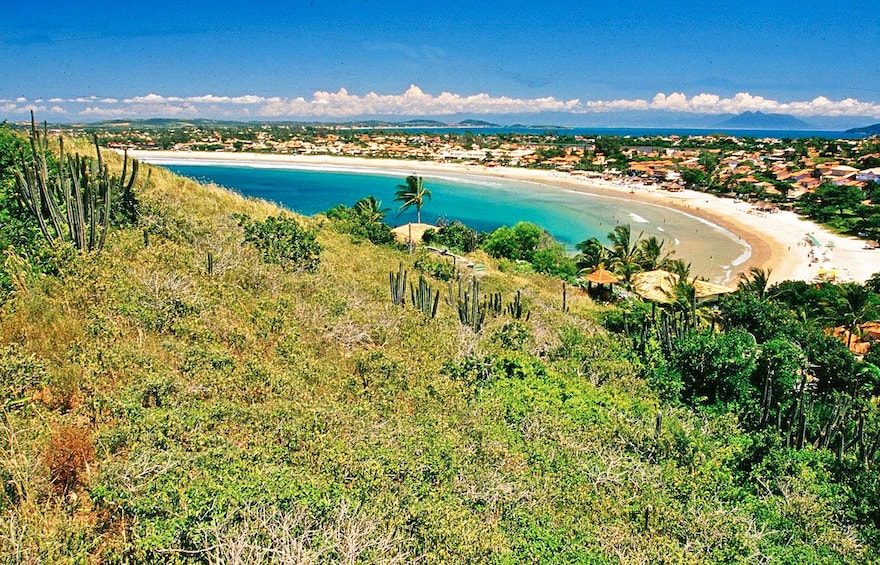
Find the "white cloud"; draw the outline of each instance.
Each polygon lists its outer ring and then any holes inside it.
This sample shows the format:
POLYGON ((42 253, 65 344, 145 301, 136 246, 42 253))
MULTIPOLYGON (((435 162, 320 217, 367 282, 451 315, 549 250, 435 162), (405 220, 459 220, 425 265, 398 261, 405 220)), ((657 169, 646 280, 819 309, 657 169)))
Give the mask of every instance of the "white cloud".
POLYGON ((125 104, 152 104, 163 103, 169 100, 157 94, 151 93, 147 95, 131 98, 124 99, 125 104))
POLYGON ((656 110, 686 113, 709 114, 736 114, 748 111, 756 112, 792 114, 798 116, 863 116, 880 117, 880 104, 860 101, 852 98, 836 101, 821 96, 809 101, 782 102, 746 93, 738 93, 730 98, 723 98, 715 94, 702 93, 689 97, 685 93, 673 92, 669 94, 657 93, 649 103, 639 100, 588 101, 578 112, 598 112, 637 110, 656 110))
POLYGON ((0 108, 3 112, 11 114, 28 114, 32 111, 37 114, 44 112, 46 112, 46 107, 42 105, 30 104, 25 104, 21 105, 15 102, 21 102, 20 98, 13 102, 5 102, 0 108))
POLYGON ((564 112, 577 110, 581 103, 576 99, 564 101, 552 97, 528 99, 505 97, 494 97, 484 93, 465 96, 444 91, 436 96, 425 92, 412 84, 403 94, 381 94, 370 92, 364 95, 350 94, 344 87, 334 93, 323 91, 314 92, 311 101, 301 97, 287 100, 275 100, 262 107, 262 114, 270 117, 293 116, 328 117, 351 117, 361 115, 446 115, 460 113, 487 114, 534 113, 548 111, 564 112))
POLYGON ((103 118, 114 117, 133 117, 137 114, 133 114, 129 108, 113 108, 91 107, 87 107, 79 112, 79 115, 87 117, 103 118))
MULTIPOLYGON (((377 93, 353 94, 343 87, 336 91, 316 91, 309 97, 282 98, 247 94, 232 96, 209 94, 194 96, 171 96, 154 93, 127 98, 84 96, 66 99, 49 98, 54 113, 70 112, 89 117, 153 117, 157 116, 282 118, 325 119, 342 119, 373 115, 422 116, 538 113, 543 112, 578 113, 604 113, 634 111, 659 111, 702 114, 736 114, 747 111, 790 114, 798 116, 860 116, 880 118, 880 104, 851 98, 835 100, 822 96, 810 100, 785 102, 745 92, 726 97, 711 93, 700 93, 690 96, 683 92, 658 93, 648 100, 643 98, 600 100, 561 99, 554 97, 520 98, 482 93, 466 95, 449 92, 429 94, 414 84, 401 93, 377 93)), ((20 113, 29 110, 26 98, 20 97, 15 100, 0 100, 0 107, 6 113, 20 113)), ((39 98, 30 105, 44 109, 39 98)))
POLYGON ((196 106, 189 104, 174 104, 162 102, 163 103, 148 104, 133 106, 119 106, 115 107, 101 106, 89 106, 79 111, 78 115, 94 118, 120 118, 125 117, 140 118, 160 116, 173 117, 197 117, 202 114, 196 106))
POLYGON ((592 112, 601 113, 615 111, 622 111, 645 110, 649 109, 649 103, 641 99, 630 100, 622 99, 608 101, 587 101, 584 109, 592 112))

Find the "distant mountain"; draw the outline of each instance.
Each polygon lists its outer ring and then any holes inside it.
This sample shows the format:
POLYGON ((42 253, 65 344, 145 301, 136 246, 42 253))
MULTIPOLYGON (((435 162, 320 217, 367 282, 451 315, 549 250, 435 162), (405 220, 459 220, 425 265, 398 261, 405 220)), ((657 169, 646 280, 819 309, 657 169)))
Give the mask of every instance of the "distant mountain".
POLYGON ((503 127, 498 124, 486 121, 473 119, 467 119, 454 124, 455 126, 476 127, 503 127))
POLYGON ((868 135, 880 135, 880 123, 869 125, 869 126, 854 128, 846 130, 846 133, 862 133, 868 135))
POLYGON ((738 129, 768 129, 783 130, 787 129, 796 130, 810 130, 815 128, 806 122, 790 115, 784 114, 766 114, 759 111, 753 112, 747 111, 732 117, 715 125, 715 127, 738 129))

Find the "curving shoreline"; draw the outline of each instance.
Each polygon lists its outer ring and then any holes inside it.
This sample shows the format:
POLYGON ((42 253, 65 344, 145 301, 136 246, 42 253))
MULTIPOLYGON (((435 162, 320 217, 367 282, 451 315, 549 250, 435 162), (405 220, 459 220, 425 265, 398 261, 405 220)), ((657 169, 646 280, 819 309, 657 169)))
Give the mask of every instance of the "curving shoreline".
MULTIPOLYGON (((823 271, 837 271, 837 280, 863 282, 880 270, 880 251, 864 249, 864 241, 834 234, 812 222, 801 218, 792 212, 780 212, 764 215, 753 211, 749 204, 693 191, 671 193, 643 185, 580 177, 556 171, 429 162, 318 155, 281 155, 277 154, 133 150, 128 154, 145 162, 170 160, 271 165, 303 165, 319 168, 350 168, 356 170, 393 170, 411 174, 431 174, 442 173, 535 182, 562 189, 600 195, 605 195, 668 207, 703 219, 737 235, 751 247, 751 256, 735 269, 733 273, 746 271, 753 266, 772 270, 771 281, 794 280, 812 281, 823 271), (823 246, 813 251, 815 260, 809 258, 811 247, 804 242, 811 233, 823 246)), ((731 285, 737 280, 734 275, 731 285)))

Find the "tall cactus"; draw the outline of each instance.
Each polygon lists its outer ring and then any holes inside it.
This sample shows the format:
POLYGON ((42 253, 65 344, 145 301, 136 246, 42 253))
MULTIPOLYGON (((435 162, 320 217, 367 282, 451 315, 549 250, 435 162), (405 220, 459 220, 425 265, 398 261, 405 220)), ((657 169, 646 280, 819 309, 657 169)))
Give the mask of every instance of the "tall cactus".
POLYGON ((471 281, 470 290, 466 290, 462 293, 461 281, 459 281, 459 298, 457 302, 457 306, 460 322, 471 329, 475 334, 480 332, 485 319, 487 309, 485 304, 480 305, 479 296, 479 281, 474 277, 471 281))
MULTIPOLYGON (((508 304, 505 310, 511 317, 518 320, 522 318, 524 310, 521 299, 521 291, 517 290, 514 300, 508 304)), ((530 312, 525 310, 525 320, 528 321, 530 316, 530 312)))
POLYGON ((401 306, 405 305, 405 292, 406 288, 407 272, 404 270, 402 262, 399 263, 399 273, 389 272, 389 284, 392 301, 395 306, 401 306))
POLYGON ((439 302, 440 292, 433 289, 424 277, 420 275, 417 289, 410 283, 411 299, 411 303, 423 313, 427 318, 435 318, 439 302))
POLYGON ((37 129, 32 111, 30 135, 31 154, 29 158, 22 157, 15 171, 17 195, 20 203, 36 217, 41 231, 51 245, 68 237, 79 250, 93 251, 103 249, 109 229, 111 199, 114 188, 121 194, 130 194, 137 175, 138 161, 132 158, 130 174, 127 152, 123 156, 122 174, 118 178, 110 174, 108 167, 104 164, 96 135, 94 139, 97 159, 83 157, 78 154, 65 155, 63 141, 59 139, 59 157, 57 163, 57 172, 50 173, 47 124, 43 123, 43 132, 37 129))
POLYGON ((502 314, 503 310, 501 293, 492 293, 487 296, 485 300, 485 304, 489 312, 491 312, 494 317, 496 317, 502 314))

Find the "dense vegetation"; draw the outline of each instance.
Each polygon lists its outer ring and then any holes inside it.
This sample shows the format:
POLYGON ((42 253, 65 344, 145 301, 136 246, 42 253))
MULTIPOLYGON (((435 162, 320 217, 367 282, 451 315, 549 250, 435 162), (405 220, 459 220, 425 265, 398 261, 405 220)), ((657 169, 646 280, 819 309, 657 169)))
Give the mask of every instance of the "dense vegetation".
MULTIPOLYGON (((425 284, 443 292, 435 317, 412 305, 415 290, 393 305, 388 281, 425 258, 385 243, 378 202, 339 208, 327 218, 297 218, 269 205, 153 169, 134 183, 136 222, 111 221, 106 243, 100 252, 77 251, 70 242, 49 245, 15 196, 12 163, 30 150, 18 135, 2 127, 0 134, 0 235, 4 253, 0 315, 0 477, 0 550, 9 561, 202 562, 591 562, 868 562, 880 558, 880 477, 876 470, 878 426, 876 366, 852 357, 843 342, 820 332, 839 298, 863 296, 866 316, 876 302, 876 288, 763 286, 752 276, 712 319, 688 300, 657 309, 635 302, 623 308, 599 307, 583 294, 570 294, 563 310, 559 281, 527 269, 497 270, 504 261, 533 260, 552 244, 526 225, 487 238, 482 247, 509 260, 478 250, 472 256, 490 267, 477 286, 466 274, 457 296, 452 283, 427 277, 425 284)), ((121 159, 104 155, 111 170, 121 172, 121 159)), ((78 141, 73 148, 86 156, 92 147, 78 141)), ((839 302, 845 325, 856 321, 839 302)))

